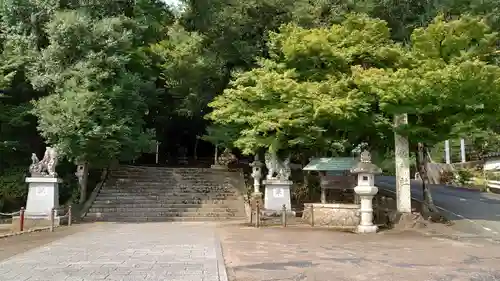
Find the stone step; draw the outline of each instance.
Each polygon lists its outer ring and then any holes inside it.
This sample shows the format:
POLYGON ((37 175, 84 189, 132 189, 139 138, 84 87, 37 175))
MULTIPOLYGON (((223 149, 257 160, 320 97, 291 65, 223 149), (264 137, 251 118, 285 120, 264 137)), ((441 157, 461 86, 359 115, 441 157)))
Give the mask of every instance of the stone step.
POLYGON ((100 217, 100 218, 88 216, 83 219, 84 222, 104 221, 102 222, 131 222, 129 223, 136 222, 199 222, 222 221, 232 221, 230 220, 238 221, 242 221, 246 219, 243 217, 116 217, 118 216, 112 217, 100 217))
POLYGON ((122 190, 126 189, 137 190, 144 189, 167 190, 184 190, 188 189, 204 191, 205 190, 231 190, 235 188, 231 186, 212 185, 208 185, 186 184, 164 185, 135 184, 117 184, 115 185, 107 185, 103 187, 106 189, 115 189, 122 190))
POLYGON ((120 169, 111 171, 110 178, 107 185, 102 189, 86 215, 85 221, 111 221, 134 222, 163 221, 208 221, 234 219, 245 219, 245 212, 243 198, 239 191, 230 184, 235 176, 241 177, 241 173, 212 170, 211 169, 121 166, 120 169))
POLYGON ((234 203, 230 204, 224 203, 226 204, 172 204, 150 203, 145 204, 137 203, 125 203, 125 204, 113 202, 114 203, 96 202, 90 208, 131 208, 129 209, 138 208, 165 208, 172 209, 195 208, 193 209, 202 208, 209 208, 207 209, 216 208, 221 208, 225 209, 228 208, 235 209, 239 209, 244 208, 243 202, 234 203))
POLYGON ((192 192, 197 193, 218 192, 222 193, 227 192, 233 193, 238 191, 237 189, 229 187, 219 187, 215 186, 211 187, 203 186, 192 186, 188 187, 180 186, 166 186, 162 187, 152 186, 139 186, 141 185, 127 186, 121 185, 119 186, 106 186, 101 189, 104 191, 108 191, 124 192, 122 191, 131 192, 143 192, 147 191, 154 192, 160 191, 173 192, 192 192))
POLYGON ((238 212, 233 213, 229 212, 162 212, 146 211, 142 211, 128 210, 130 211, 112 212, 99 212, 87 213, 87 216, 93 216, 114 217, 112 216, 119 217, 236 217, 238 212))
POLYGON ((186 202, 190 201, 195 202, 206 202, 211 201, 213 202, 218 201, 235 200, 233 201, 242 200, 236 196, 214 196, 192 195, 177 196, 171 195, 149 195, 125 194, 123 195, 100 195, 97 197, 97 201, 115 201, 122 202, 129 201, 146 200, 150 200, 150 202, 157 202, 166 203, 174 200, 178 202, 186 202))
POLYGON ((166 176, 173 177, 194 178, 201 178, 209 176, 225 177, 234 174, 239 174, 239 172, 219 172, 213 171, 207 172, 193 171, 173 170, 167 171, 138 171, 137 172, 133 171, 113 171, 109 174, 114 177, 123 177, 127 178, 134 177, 147 177, 166 176))
POLYGON ((184 198, 199 197, 210 198, 214 197, 221 198, 237 198, 242 197, 238 192, 231 193, 227 193, 213 192, 208 193, 188 192, 177 192, 155 191, 133 192, 123 191, 119 192, 115 191, 111 191, 101 190, 98 195, 102 197, 129 197, 133 196, 140 197, 151 197, 174 198, 184 198))
POLYGON ((101 189, 101 191, 114 192, 168 192, 173 193, 184 192, 184 193, 188 192, 193 193, 236 193, 239 191, 233 188, 219 187, 162 187, 140 186, 118 186, 114 187, 106 186, 101 189))
POLYGON ((195 196, 211 196, 228 197, 232 197, 230 196, 236 197, 240 196, 240 192, 233 191, 233 192, 227 191, 229 192, 219 192, 215 191, 209 192, 180 191, 162 190, 145 190, 141 191, 133 190, 132 191, 128 190, 111 190, 103 189, 99 191, 99 195, 106 196, 135 196, 133 195, 142 196, 160 196, 167 197, 186 196, 190 195, 195 196))
POLYGON ((178 207, 182 207, 187 205, 191 205, 196 207, 201 206, 215 206, 219 208, 224 208, 227 206, 238 206, 243 205, 243 200, 222 200, 218 201, 208 200, 184 200, 186 201, 172 199, 170 200, 95 200, 92 206, 100 206, 121 205, 128 206, 132 208, 144 206, 159 207, 169 207, 173 208, 178 207))
POLYGON ((128 181, 126 182, 120 182, 108 183, 105 187, 114 188, 190 188, 213 189, 218 188, 220 189, 235 188, 228 184, 207 183, 201 182, 181 182, 173 181, 169 182, 165 181, 164 182, 160 181, 154 182, 132 181, 128 181))
POLYGON ((235 208, 209 207, 199 206, 194 208, 184 207, 178 207, 174 208, 168 207, 147 207, 143 206, 139 207, 124 207, 126 206, 112 207, 107 206, 105 207, 100 207, 92 206, 88 212, 91 213, 102 212, 100 213, 113 212, 126 212, 129 210, 133 210, 133 212, 150 212, 148 211, 165 213, 172 212, 231 212, 236 212, 241 211, 241 209, 235 208))
POLYGON ((218 182, 229 182, 230 180, 229 178, 225 178, 221 176, 205 176, 207 175, 194 176, 165 174, 163 175, 112 175, 111 178, 117 181, 124 182, 134 181, 155 182, 153 181, 160 182, 166 181, 169 182, 202 182, 207 183, 214 182, 215 179, 218 182))
POLYGON ((240 171, 236 169, 228 170, 222 170, 207 168, 185 167, 148 167, 126 166, 119 166, 121 168, 109 170, 112 172, 133 173, 150 173, 167 172, 171 172, 173 171, 193 174, 194 173, 204 173, 202 174, 211 173, 237 173, 240 171))
POLYGON ((231 181, 228 179, 221 178, 215 177, 209 177, 201 176, 197 177, 175 176, 112 176, 113 181, 120 183, 136 182, 153 183, 185 183, 216 184, 228 183, 231 181))
POLYGON ((124 181, 118 182, 110 183, 106 187, 113 187, 118 188, 116 187, 124 188, 122 187, 132 188, 136 187, 159 188, 185 188, 189 187, 198 188, 234 188, 228 184, 211 183, 203 182, 191 182, 169 181, 157 181, 153 182, 139 181, 124 181))
POLYGON ((171 198, 155 199, 133 198, 135 197, 124 198, 116 199, 118 198, 108 199, 98 198, 94 202, 94 204, 119 204, 123 205, 130 204, 151 204, 174 205, 189 205, 187 204, 196 205, 222 205, 243 204, 243 200, 239 199, 227 199, 223 200, 205 199, 185 199, 171 198))
POLYGON ((207 193, 195 192, 185 192, 177 191, 179 192, 161 191, 120 191, 116 191, 102 190, 99 192, 99 196, 150 196, 173 197, 189 197, 193 196, 204 197, 218 197, 222 198, 229 197, 237 197, 240 195, 236 192, 228 192, 224 193, 220 192, 211 192, 207 193))

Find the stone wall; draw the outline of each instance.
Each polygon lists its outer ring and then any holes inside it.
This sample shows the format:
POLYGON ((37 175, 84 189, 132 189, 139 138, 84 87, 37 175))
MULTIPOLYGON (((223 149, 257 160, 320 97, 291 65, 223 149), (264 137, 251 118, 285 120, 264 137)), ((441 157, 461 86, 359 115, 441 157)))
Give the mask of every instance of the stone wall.
MULTIPOLYGON (((24 230, 27 230, 35 228, 44 227, 49 227, 51 224, 51 220, 47 219, 43 219, 33 218, 26 217, 24 220, 24 230)), ((13 217, 11 227, 11 231, 15 232, 20 231, 20 217, 13 217)), ((56 217, 58 218, 54 218, 54 226, 59 226, 64 224, 67 225, 68 218, 66 217, 56 217)))
POLYGON ((310 224, 311 220, 311 204, 313 207, 314 226, 337 227, 355 227, 360 223, 359 210, 360 206, 356 204, 349 204, 337 203, 329 204, 314 203, 310 204, 304 204, 304 210, 302 216, 302 218, 305 222, 310 224))

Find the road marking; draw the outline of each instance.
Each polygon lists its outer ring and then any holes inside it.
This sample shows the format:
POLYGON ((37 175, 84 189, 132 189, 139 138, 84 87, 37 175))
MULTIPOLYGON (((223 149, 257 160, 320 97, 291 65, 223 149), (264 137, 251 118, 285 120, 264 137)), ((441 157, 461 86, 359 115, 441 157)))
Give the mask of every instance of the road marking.
POLYGON ((485 227, 482 228, 484 229, 491 232, 492 230, 492 229, 485 227))
POLYGON ((464 198, 459 198, 461 202, 462 201, 468 201, 464 198))

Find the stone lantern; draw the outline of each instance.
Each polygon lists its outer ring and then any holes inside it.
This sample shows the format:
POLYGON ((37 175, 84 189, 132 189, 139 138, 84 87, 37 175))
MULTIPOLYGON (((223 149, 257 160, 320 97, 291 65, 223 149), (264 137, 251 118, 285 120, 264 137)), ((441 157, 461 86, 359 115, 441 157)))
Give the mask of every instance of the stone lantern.
POLYGON ((251 175, 254 180, 254 190, 252 194, 252 197, 258 197, 259 199, 262 198, 262 194, 260 191, 260 181, 262 177, 262 170, 263 164, 259 159, 259 157, 257 153, 254 160, 250 165, 252 168, 252 173, 251 175))
POLYGON ((360 223, 357 228, 358 233, 373 233, 377 232, 378 227, 373 224, 373 208, 372 199, 378 193, 378 188, 374 185, 375 175, 382 172, 380 168, 371 162, 371 156, 369 152, 365 150, 365 151, 361 153, 360 162, 351 169, 351 173, 357 175, 357 185, 354 189, 355 193, 359 195, 361 203, 360 210, 361 218, 360 223))

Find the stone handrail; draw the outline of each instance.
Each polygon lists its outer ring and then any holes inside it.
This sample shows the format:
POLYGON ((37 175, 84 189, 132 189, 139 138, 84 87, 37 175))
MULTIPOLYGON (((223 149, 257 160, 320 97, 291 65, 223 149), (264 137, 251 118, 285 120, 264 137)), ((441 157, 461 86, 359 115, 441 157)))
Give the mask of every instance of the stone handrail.
POLYGON ((109 178, 110 171, 110 167, 107 167, 105 171, 105 175, 101 182, 99 182, 92 192, 89 197, 84 203, 79 206, 78 211, 78 217, 79 219, 83 219, 92 205, 103 186, 104 186, 109 178))

